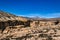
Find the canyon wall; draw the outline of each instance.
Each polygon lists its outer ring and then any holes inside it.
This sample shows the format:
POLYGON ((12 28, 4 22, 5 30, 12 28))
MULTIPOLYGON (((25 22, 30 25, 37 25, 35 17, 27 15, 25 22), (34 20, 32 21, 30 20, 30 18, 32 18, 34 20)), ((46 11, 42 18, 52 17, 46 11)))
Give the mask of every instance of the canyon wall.
POLYGON ((46 19, 41 19, 39 18, 37 19, 24 17, 12 15, 13 14, 9 14, 5 12, 0 12, 0 40, 60 40, 60 18, 46 19))
POLYGON ((37 27, 48 26, 52 26, 59 25, 60 24, 60 20, 30 20, 23 18, 19 17, 21 18, 17 17, 13 20, 1 21, 0 22, 0 29, 3 29, 4 31, 5 28, 10 26, 11 27, 18 26, 19 25, 23 25, 25 27, 37 27))
POLYGON ((35 27, 42 26, 52 26, 59 25, 60 24, 60 20, 51 20, 53 21, 49 20, 44 21, 46 20, 34 20, 36 21, 32 21, 30 24, 31 27, 35 27))

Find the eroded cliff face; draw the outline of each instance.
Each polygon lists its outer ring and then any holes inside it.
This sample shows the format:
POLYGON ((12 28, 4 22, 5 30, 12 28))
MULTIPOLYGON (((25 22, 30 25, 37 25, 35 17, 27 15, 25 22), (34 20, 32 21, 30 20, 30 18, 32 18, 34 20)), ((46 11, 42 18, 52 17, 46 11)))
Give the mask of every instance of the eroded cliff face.
POLYGON ((23 17, 20 17, 13 15, 12 16, 9 14, 4 13, 4 12, 1 12, 0 15, 1 15, 0 18, 0 40, 60 40, 60 19, 50 19, 42 20, 44 19, 35 20, 31 19, 33 20, 23 17), (1 14, 3 13, 3 15, 1 14))
POLYGON ((34 20, 36 21, 32 21, 30 24, 31 27, 34 27, 41 26, 39 27, 44 26, 52 26, 59 25, 60 24, 60 20, 56 21, 58 20, 51 20, 53 21, 49 20, 45 20, 47 21, 41 20, 34 20))
POLYGON ((15 26, 18 28, 11 28, 7 27, 3 32, 4 33, 0 33, 0 40, 60 40, 60 26, 58 25, 57 25, 53 28, 52 29, 53 25, 52 27, 50 26, 39 27, 35 27, 34 28, 32 27, 28 27, 22 28, 19 26, 20 27, 15 26))
POLYGON ((30 26, 30 20, 29 20, 26 18, 13 15, 6 12, 0 11, 0 30, 5 31, 3 30, 7 27, 12 27, 21 25, 25 27, 30 26))
POLYGON ((0 23, 0 28, 2 31, 7 27, 12 27, 22 25, 25 27, 30 27, 30 21, 25 21, 25 22, 18 20, 20 21, 16 20, 10 20, 6 21, 3 22, 2 20, 0 23))
POLYGON ((48 21, 43 21, 43 20, 34 20, 33 22, 32 20, 28 20, 28 21, 21 21, 21 20, 20 21, 14 20, 14 21, 9 20, 10 21, 0 22, 0 29, 1 29, 0 31, 0 40, 60 40, 60 21, 55 20, 55 21, 50 21, 49 19, 48 21), (3 29, 3 30, 2 29, 3 29), (1 30, 2 30, 2 31, 1 30))

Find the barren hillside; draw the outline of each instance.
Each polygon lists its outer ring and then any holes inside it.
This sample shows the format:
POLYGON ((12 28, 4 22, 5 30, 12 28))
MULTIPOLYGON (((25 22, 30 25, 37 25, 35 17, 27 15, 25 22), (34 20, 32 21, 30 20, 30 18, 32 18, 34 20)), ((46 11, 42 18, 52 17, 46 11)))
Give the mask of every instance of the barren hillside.
POLYGON ((41 18, 35 19, 37 18, 32 18, 24 17, 16 16, 12 14, 6 12, 0 11, 0 40, 60 40, 60 18, 53 18, 49 19, 41 18))

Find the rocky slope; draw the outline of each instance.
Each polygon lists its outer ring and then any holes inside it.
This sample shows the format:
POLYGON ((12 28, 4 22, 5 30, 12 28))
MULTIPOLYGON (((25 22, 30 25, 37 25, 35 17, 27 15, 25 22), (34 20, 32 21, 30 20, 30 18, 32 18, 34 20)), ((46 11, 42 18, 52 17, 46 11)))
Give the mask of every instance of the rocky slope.
POLYGON ((52 28, 53 26, 52 27, 48 26, 44 27, 46 26, 42 27, 37 27, 31 28, 33 27, 20 28, 21 27, 17 28, 7 28, 2 32, 4 33, 0 33, 0 40, 60 40, 60 28, 57 24, 56 27, 52 28))
POLYGON ((0 11, 0 29, 3 30, 7 27, 9 27, 7 26, 11 27, 19 25, 23 25, 26 26, 26 22, 27 24, 29 20, 27 18, 23 17, 16 16, 12 14, 6 12, 0 11))
POLYGON ((43 19, 38 18, 40 19, 31 18, 23 17, 16 16, 5 12, 0 12, 0 40, 60 40, 60 18, 44 19, 42 18, 43 19))

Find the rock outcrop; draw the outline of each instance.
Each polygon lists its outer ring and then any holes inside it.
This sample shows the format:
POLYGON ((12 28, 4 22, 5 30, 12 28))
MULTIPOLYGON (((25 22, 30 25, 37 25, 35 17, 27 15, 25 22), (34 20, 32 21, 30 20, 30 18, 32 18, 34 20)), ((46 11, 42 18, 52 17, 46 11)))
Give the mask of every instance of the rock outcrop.
POLYGON ((31 22, 26 18, 13 15, 2 11, 0 11, 0 29, 4 30, 6 27, 11 26, 11 27, 19 25, 24 25, 26 27, 31 24, 28 24, 31 22))
POLYGON ((60 18, 44 19, 32 19, 34 18, 30 19, 32 18, 21 17, 10 14, 9 13, 0 11, 0 40, 60 40, 60 18))

